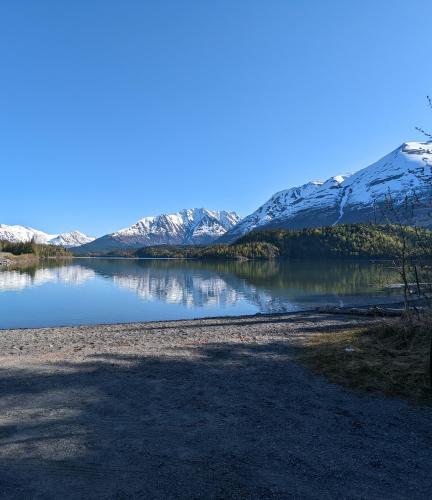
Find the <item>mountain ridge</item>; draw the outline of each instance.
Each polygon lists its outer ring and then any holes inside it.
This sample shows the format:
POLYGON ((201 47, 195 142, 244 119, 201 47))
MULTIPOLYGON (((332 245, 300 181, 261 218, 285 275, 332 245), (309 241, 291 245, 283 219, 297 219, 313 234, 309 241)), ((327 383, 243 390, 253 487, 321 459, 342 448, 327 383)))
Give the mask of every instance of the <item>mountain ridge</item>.
POLYGON ((194 244, 208 244, 215 241, 238 223, 240 217, 235 212, 225 211, 214 211, 204 208, 182 209, 172 214, 162 214, 155 216, 148 216, 141 219, 132 225, 118 231, 103 236, 91 242, 76 249, 78 253, 118 250, 126 248, 134 248, 162 244, 179 244, 183 245, 194 244))
MULTIPOLYGON (((277 192, 254 212, 243 219, 235 227, 220 238, 219 242, 231 242, 253 230, 274 228, 295 229, 325 226, 344 223, 381 222, 392 221, 385 207, 390 195, 395 207, 401 207, 406 196, 415 196, 422 203, 428 197, 432 201, 432 142, 406 142, 376 162, 351 174, 335 175, 324 181, 314 181, 277 192)), ((432 220, 427 210, 421 207, 420 203, 413 216, 411 223, 428 228, 432 227, 432 220)))
POLYGON ((0 240, 7 241, 13 243, 17 243, 30 241, 34 239, 36 243, 49 244, 71 248, 93 241, 95 238, 89 236, 79 231, 74 231, 55 234, 50 234, 40 230, 26 226, 14 225, 0 224, 0 240))

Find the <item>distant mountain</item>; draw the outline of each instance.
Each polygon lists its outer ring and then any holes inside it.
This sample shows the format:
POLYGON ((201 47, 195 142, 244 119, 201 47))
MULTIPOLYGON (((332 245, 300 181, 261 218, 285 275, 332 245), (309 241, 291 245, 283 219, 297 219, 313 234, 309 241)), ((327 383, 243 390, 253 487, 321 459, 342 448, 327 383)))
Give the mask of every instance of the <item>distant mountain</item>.
POLYGON ((106 235, 76 249, 77 253, 99 252, 130 248, 138 248, 146 246, 165 244, 178 244, 182 245, 197 244, 208 244, 218 239, 239 222, 240 218, 235 212, 220 211, 213 211, 203 208, 183 209, 173 214, 166 214, 143 218, 131 226, 111 234, 106 235))
POLYGON ((48 241, 51 244, 61 246, 68 248, 76 247, 85 244, 89 243, 95 240, 95 238, 88 236, 83 233, 79 231, 71 231, 73 232, 68 232, 60 234, 56 237, 48 241))
POLYGON ((38 243, 51 244, 69 248, 78 246, 92 241, 95 239, 77 231, 69 232, 58 234, 49 234, 33 228, 17 225, 12 225, 0 224, 0 240, 12 242, 25 242, 30 241, 33 239, 38 243))
POLYGON ((375 163, 352 174, 337 175, 325 181, 316 181, 276 193, 262 206, 241 221, 221 238, 219 242, 231 242, 243 235, 257 228, 263 229, 276 228, 297 229, 347 223, 370 222, 386 222, 395 218, 385 209, 386 201, 390 195, 399 216, 406 222, 432 229, 431 206, 425 206, 432 201, 432 142, 421 143, 417 142, 409 142, 404 144, 375 163), (407 220, 401 208, 407 196, 416 200, 414 214, 407 220))

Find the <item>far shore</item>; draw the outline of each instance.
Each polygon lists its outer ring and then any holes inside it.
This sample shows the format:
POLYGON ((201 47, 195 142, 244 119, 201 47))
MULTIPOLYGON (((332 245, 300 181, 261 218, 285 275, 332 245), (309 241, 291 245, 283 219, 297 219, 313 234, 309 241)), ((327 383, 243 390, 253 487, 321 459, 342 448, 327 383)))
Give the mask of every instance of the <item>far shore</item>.
POLYGON ((358 256, 352 257, 336 257, 324 256, 319 258, 301 257, 290 258, 288 257, 276 257, 267 259, 259 258, 248 258, 244 257, 238 258, 183 257, 175 256, 168 257, 162 256, 150 256, 146 257, 118 255, 92 255, 74 254, 62 256, 53 256, 41 258, 33 254, 14 255, 10 253, 0 252, 0 270, 10 267, 19 267, 32 266, 47 261, 68 261, 76 259, 98 259, 121 260, 142 260, 146 261, 151 260, 174 261, 191 261, 203 263, 226 262, 236 263, 251 262, 296 262, 309 261, 336 262, 361 263, 369 262, 386 263, 384 262, 394 263, 390 257, 362 257, 358 256))

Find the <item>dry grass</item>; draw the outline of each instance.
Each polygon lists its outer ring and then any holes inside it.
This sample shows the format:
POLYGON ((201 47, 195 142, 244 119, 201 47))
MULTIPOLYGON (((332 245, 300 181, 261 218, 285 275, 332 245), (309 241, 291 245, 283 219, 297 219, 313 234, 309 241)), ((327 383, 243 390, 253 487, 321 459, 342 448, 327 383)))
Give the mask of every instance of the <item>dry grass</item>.
POLYGON ((15 255, 11 253, 5 252, 0 252, 0 257, 6 259, 10 263, 7 267, 14 267, 12 268, 23 267, 28 266, 36 264, 39 260, 38 256, 34 254, 27 254, 15 255))
POLYGON ((432 395, 429 371, 429 352, 432 333, 432 315, 408 319, 384 320, 362 328, 335 333, 329 333, 312 336, 300 349, 300 356, 303 362, 314 371, 323 375, 333 382, 366 391, 376 391, 393 396, 400 396, 422 404, 432 404, 432 395))

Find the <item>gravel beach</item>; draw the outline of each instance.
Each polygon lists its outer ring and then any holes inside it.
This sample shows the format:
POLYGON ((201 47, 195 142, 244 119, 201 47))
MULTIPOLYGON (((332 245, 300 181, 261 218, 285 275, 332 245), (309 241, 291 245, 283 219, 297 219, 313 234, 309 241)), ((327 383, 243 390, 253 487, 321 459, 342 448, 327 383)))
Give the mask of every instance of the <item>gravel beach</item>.
POLYGON ((362 318, 303 313, 295 314, 165 322, 0 331, 1 374, 0 383, 0 497, 6 499, 256 499, 316 498, 421 499, 432 497, 432 410, 398 400, 350 392, 310 373, 295 360, 295 347, 312 333, 341 330, 367 320, 362 318))

